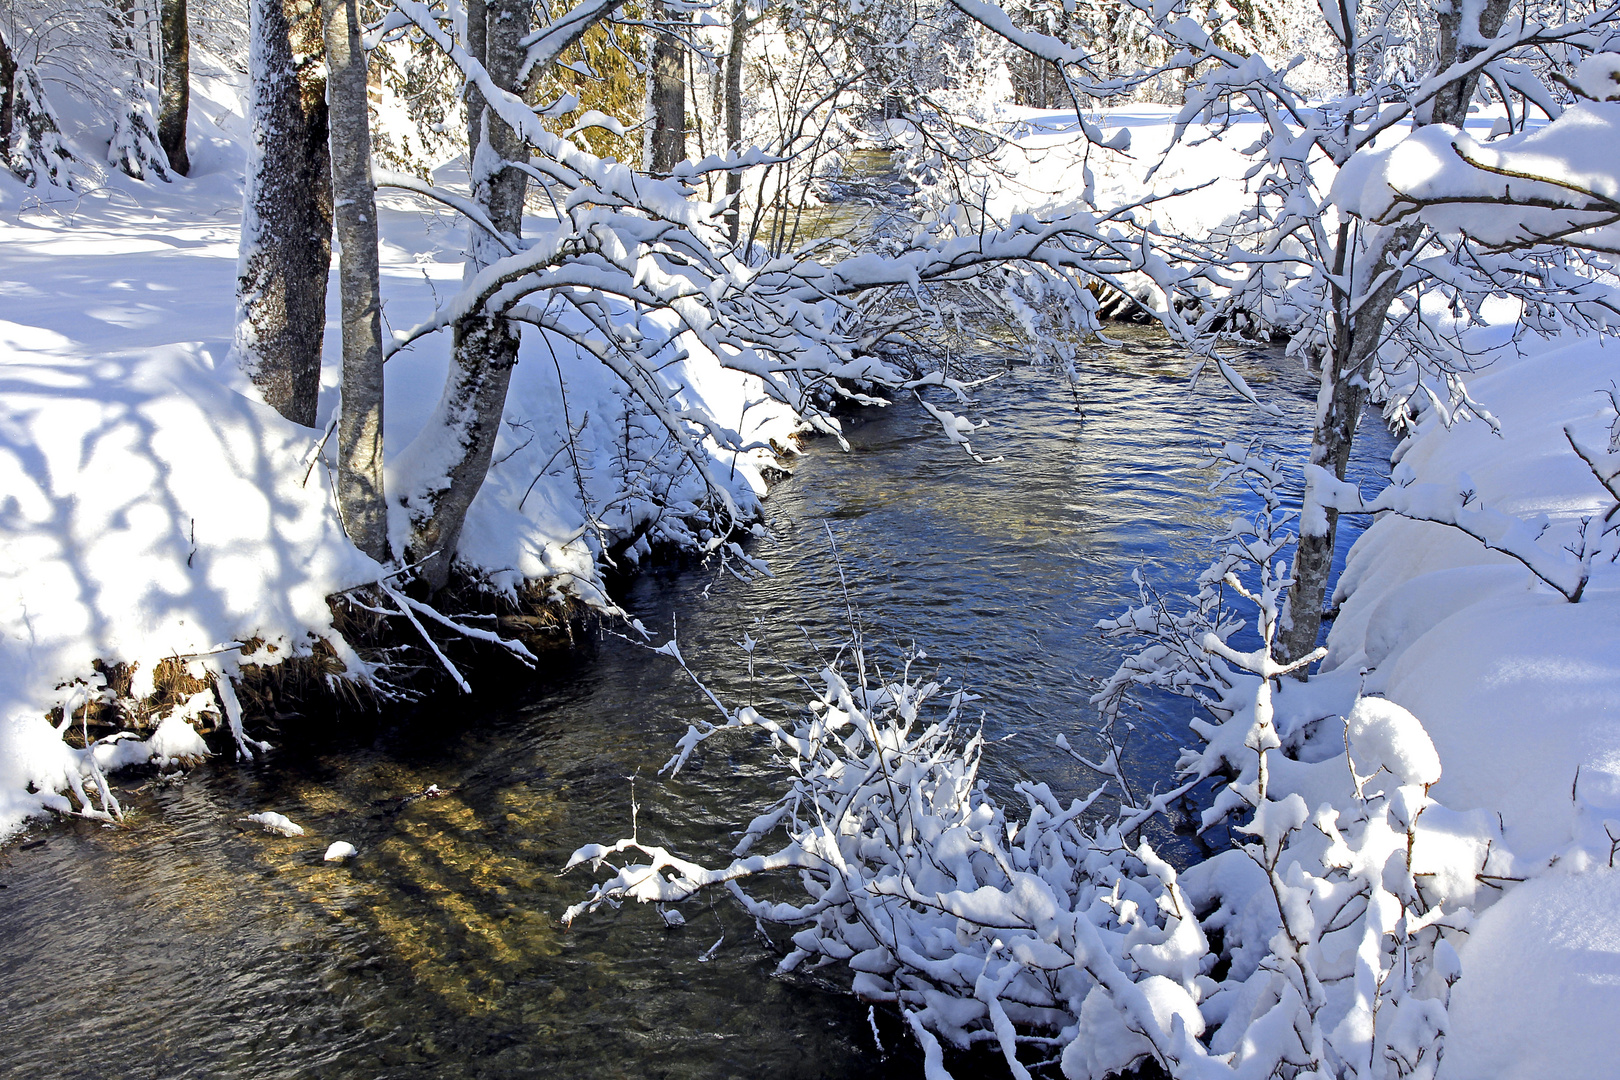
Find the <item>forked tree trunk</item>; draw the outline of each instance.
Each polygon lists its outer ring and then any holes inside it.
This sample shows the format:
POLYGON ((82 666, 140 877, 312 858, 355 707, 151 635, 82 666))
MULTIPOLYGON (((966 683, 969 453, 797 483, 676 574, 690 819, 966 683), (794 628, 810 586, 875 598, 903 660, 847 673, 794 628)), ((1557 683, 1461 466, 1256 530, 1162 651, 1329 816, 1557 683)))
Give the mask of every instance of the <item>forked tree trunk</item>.
MULTIPOLYGON (((412 451, 421 451, 432 459, 433 489, 401 493, 411 519, 410 562, 425 560, 419 572, 429 589, 435 592, 447 583, 465 517, 488 472, 519 343, 518 329, 502 316, 479 311, 461 318, 455 326, 451 369, 440 402, 412 451)), ((473 199, 484 209, 495 226, 513 237, 520 235, 527 176, 503 163, 526 159, 523 139, 488 109, 477 89, 469 87, 467 97, 473 199)), ((525 58, 523 39, 529 28, 529 0, 472 0, 467 5, 467 51, 482 62, 496 86, 517 93, 525 58)), ((474 226, 470 230, 468 277, 505 255, 503 246, 474 226)))
POLYGON ((332 208, 325 81, 320 62, 324 51, 320 15, 312 0, 252 0, 250 13, 251 129, 238 268, 238 307, 234 351, 238 363, 277 411, 298 424, 314 426, 319 387, 332 221, 332 208))
POLYGON ((357 0, 320 0, 325 32, 334 225, 340 248, 340 280, 342 353, 341 400, 337 438, 338 474, 337 499, 346 532, 359 549, 380 562, 390 558, 383 479, 384 380, 381 341, 378 240, 367 95, 367 59, 361 42, 357 0))
MULTIPOLYGON (((1344 479, 1356 429, 1366 405, 1369 387, 1390 308, 1401 291, 1395 274, 1369 294, 1368 288, 1383 270, 1404 260, 1421 233, 1418 224, 1368 227, 1359 236, 1347 226, 1340 228, 1335 256, 1335 278, 1341 278, 1349 261, 1356 267, 1351 293, 1334 292, 1334 330, 1323 366, 1323 383, 1309 456, 1310 462, 1344 479)), ((1314 650, 1319 635, 1336 539, 1338 512, 1329 508, 1324 514, 1325 530, 1302 527, 1292 569, 1293 580, 1274 651, 1277 660, 1290 664, 1314 650)), ((1481 9, 1456 4, 1437 12, 1440 34, 1437 70, 1471 58, 1481 50, 1465 41, 1489 39, 1499 32, 1510 7, 1509 0, 1488 0, 1481 9), (1477 28, 1464 26, 1465 10, 1478 16, 1477 28)), ((1478 84, 1478 76, 1451 82, 1438 94, 1420 122, 1461 126, 1478 84)), ((1295 677, 1306 678, 1303 666, 1295 677)))
POLYGON ((170 169, 180 175, 189 175, 190 167, 186 143, 189 105, 189 38, 187 0, 161 0, 162 69, 160 113, 158 120, 158 139, 168 159, 170 169))
MULTIPOLYGON (((686 92, 684 43, 674 33, 659 31, 654 35, 650 80, 650 104, 652 117, 650 173, 667 176, 686 156, 686 92)), ((654 21, 667 22, 678 17, 660 1, 653 4, 654 21)))

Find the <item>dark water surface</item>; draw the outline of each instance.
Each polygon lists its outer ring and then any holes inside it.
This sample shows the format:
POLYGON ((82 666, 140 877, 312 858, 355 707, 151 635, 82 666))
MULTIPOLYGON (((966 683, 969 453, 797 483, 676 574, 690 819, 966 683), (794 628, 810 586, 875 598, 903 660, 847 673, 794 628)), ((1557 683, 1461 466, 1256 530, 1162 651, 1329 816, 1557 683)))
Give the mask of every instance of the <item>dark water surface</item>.
MULTIPOLYGON (((39 832, 46 844, 0 857, 0 1075, 7 1077, 861 1077, 921 1075, 917 1062, 878 1053, 862 1006, 824 989, 772 977, 774 957, 724 898, 685 905, 686 927, 669 932, 647 907, 584 918, 565 934, 556 917, 587 890, 588 874, 558 875, 573 848, 628 833, 633 773, 641 833, 712 864, 780 781, 763 749, 743 738, 714 742, 674 784, 653 776, 703 702, 669 660, 603 635, 528 671, 486 668, 478 697, 440 701, 361 739, 340 733, 251 766, 211 762, 181 784, 128 798, 139 810, 133 829, 67 823, 39 832), (309 832, 292 840, 239 828, 238 818, 267 808, 289 815, 309 832), (323 863, 326 844, 343 838, 361 850, 348 865, 323 863), (433 783, 447 795, 407 801, 433 783)), ((850 419, 851 455, 818 441, 769 500, 778 539, 755 548, 777 575, 745 583, 703 567, 643 574, 628 585, 622 600, 662 641, 677 610, 684 654, 724 691, 763 699, 785 691, 776 664, 838 639, 846 616, 838 565, 870 639, 922 645, 942 671, 982 695, 993 785, 1031 775, 1072 796, 1096 783, 1051 746, 1057 732, 1090 747, 1087 679, 1108 675, 1119 656, 1092 628, 1134 596, 1129 571, 1143 562, 1161 588, 1180 589, 1210 558, 1204 540, 1246 504, 1233 492, 1210 493, 1200 449, 1235 432, 1262 432, 1293 449, 1302 445, 1313 399, 1309 380, 1280 359, 1251 356, 1244 374, 1289 415, 1271 422, 1214 382, 1189 395, 1186 363, 1157 335, 1141 331, 1082 366, 1077 394, 1061 374, 1021 366, 978 391, 976 448, 1005 462, 980 466, 946 443, 915 403, 850 419), (746 633, 761 641, 754 680, 736 644, 746 633)), ((1178 703, 1155 703, 1132 748, 1131 766, 1145 781, 1168 779, 1189 713, 1178 703)), ((1388 459, 1389 438, 1369 423, 1354 471, 1368 484, 1388 459)))

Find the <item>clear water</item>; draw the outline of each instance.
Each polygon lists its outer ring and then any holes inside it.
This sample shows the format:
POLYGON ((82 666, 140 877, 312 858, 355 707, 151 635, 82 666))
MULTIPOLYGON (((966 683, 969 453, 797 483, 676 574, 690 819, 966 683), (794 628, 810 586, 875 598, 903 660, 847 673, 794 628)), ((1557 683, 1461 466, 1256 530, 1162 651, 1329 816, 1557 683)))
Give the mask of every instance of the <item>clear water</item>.
MULTIPOLYGON (((741 739, 705 752, 675 784, 653 776, 687 722, 706 708, 682 673, 644 648, 604 634, 546 659, 540 672, 486 667, 477 697, 440 700, 367 731, 319 732, 257 765, 207 764, 179 786, 126 796, 139 815, 125 830, 67 822, 39 832, 44 845, 0 854, 0 1075, 23 1077, 852 1077, 921 1074, 892 1026, 883 1038, 903 1059, 878 1053, 862 1006, 825 988, 772 977, 774 957, 724 899, 687 905, 687 927, 667 932, 648 908, 586 918, 564 933, 556 916, 585 892, 588 876, 558 874, 573 848, 628 832, 633 774, 641 833, 711 862, 779 782, 762 748, 741 739), (310 831, 296 840, 245 830, 237 819, 266 808, 287 814, 310 831), (362 854, 344 866, 320 858, 334 839, 351 840, 362 854), (435 783, 446 796, 405 801, 435 783), (698 957, 723 936, 711 962, 698 957)), ((1051 746, 1057 732, 1088 745, 1088 680, 1110 673, 1119 655, 1092 627, 1132 598, 1129 571, 1141 563, 1161 589, 1181 588, 1210 557, 1203 541, 1246 504, 1232 492, 1211 493, 1199 449, 1236 432, 1261 432, 1291 448, 1304 443, 1310 381, 1275 357, 1251 356, 1243 372, 1290 415, 1271 422, 1212 383, 1189 395, 1186 363, 1160 336, 1143 331, 1083 366, 1078 391, 1054 372, 1018 366, 978 391, 979 449, 1006 461, 980 466, 946 443, 915 403, 850 418, 850 455, 817 441, 769 500, 777 540, 757 547, 776 575, 744 583, 701 566, 645 573, 626 584, 622 602, 662 637, 678 610, 683 651, 724 691, 764 699, 787 691, 771 663, 750 679, 736 642, 750 632, 773 657, 798 660, 811 642, 836 642, 845 618, 839 565, 870 639, 923 645, 942 671, 982 695, 993 784, 1033 775, 1072 795, 1096 783, 1051 746)), ((1146 781, 1167 779, 1189 715, 1181 701, 1151 702, 1131 751, 1131 768, 1146 781)), ((1372 484, 1392 446, 1369 424, 1353 470, 1372 484)))

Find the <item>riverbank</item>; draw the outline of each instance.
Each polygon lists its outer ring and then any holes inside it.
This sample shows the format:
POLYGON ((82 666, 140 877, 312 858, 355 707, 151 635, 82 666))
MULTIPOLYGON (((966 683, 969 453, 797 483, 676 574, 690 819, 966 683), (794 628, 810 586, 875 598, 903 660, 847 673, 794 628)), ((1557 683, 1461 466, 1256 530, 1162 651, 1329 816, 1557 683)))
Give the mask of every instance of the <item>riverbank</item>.
MULTIPOLYGON (((1620 874, 1620 571, 1614 562, 1619 440, 1613 342, 1598 336, 1513 334, 1513 305, 1494 301, 1484 309, 1485 326, 1447 325, 1467 368, 1468 403, 1413 397, 1418 429, 1396 450, 1396 483, 1411 486, 1400 513, 1384 512, 1352 550, 1336 594, 1326 662, 1307 687, 1277 686, 1275 722, 1285 750, 1270 779, 1273 800, 1294 800, 1369 844, 1379 804, 1362 793, 1407 784, 1404 807, 1388 824, 1409 837, 1402 860, 1413 884, 1403 887, 1395 867, 1365 889, 1391 908, 1420 913, 1427 930, 1385 925, 1378 948, 1435 945, 1389 994, 1353 984, 1353 934, 1321 946, 1332 1038, 1392 1040, 1390 1054, 1441 1052, 1441 1080, 1606 1075, 1620 1052, 1620 1037, 1608 1020, 1620 1003, 1620 874), (1408 745, 1391 745, 1380 769, 1374 728, 1351 738, 1345 723, 1362 695, 1395 703, 1422 724, 1408 745), (1565 589, 1581 574, 1581 551, 1596 552, 1576 604, 1518 560, 1462 531, 1524 554, 1565 589), (1409 1026, 1430 1001, 1441 1007, 1438 1034, 1425 1050, 1409 1026), (1409 1016, 1380 1023, 1376 1001, 1415 995, 1409 1016), (1345 768, 1352 756, 1392 775, 1370 780, 1345 768), (1438 761, 1431 776, 1427 752, 1405 759, 1431 742, 1438 761)), ((1152 211, 1166 234, 1208 235, 1254 199, 1238 178, 1249 163, 1240 153, 1261 131, 1251 116, 1222 132, 1197 129, 1161 163, 1174 109, 1141 106, 1100 112, 1095 120, 1112 143, 1129 128, 1131 156, 1105 154, 1078 137, 1073 112, 1003 108, 997 120, 1012 138, 976 200, 990 217, 1006 216, 1034 199, 1069 207, 1083 162, 1101 203, 1111 196, 1158 196, 1152 211)), ((1187 869, 1183 885, 1233 952, 1269 957, 1279 903, 1241 851, 1187 869)), ((1289 880, 1299 903, 1320 903, 1363 871, 1340 840, 1329 843, 1306 829, 1287 855, 1308 876, 1289 880)), ((1265 989, 1198 999, 1216 1052, 1234 1051, 1266 1006, 1265 989)), ((1253 780, 1252 709, 1237 722, 1205 727, 1206 755, 1253 780)), ((1467 126, 1482 140, 1498 118, 1483 109, 1467 126)), ((1257 331, 1288 322, 1281 309, 1258 312, 1257 331)), ((1313 163, 1324 189, 1332 180, 1331 165, 1313 163)), ((1243 808, 1243 798, 1228 788, 1223 804, 1243 808)))
MULTIPOLYGON (((331 599, 378 581, 386 571, 349 545, 334 507, 322 431, 336 403, 337 294, 329 296, 326 368, 316 429, 297 427, 266 407, 230 358, 244 137, 240 76, 202 55, 193 64, 193 175, 170 184, 146 184, 86 163, 76 191, 30 189, 0 172, 0 347, 5 377, 0 386, 0 645, 0 838, 36 814, 107 811, 94 789, 97 771, 150 756, 192 757, 201 749, 188 723, 231 727, 237 754, 252 755, 261 738, 230 685, 246 671, 314 658, 315 677, 364 681, 376 669, 340 629, 331 599), (90 758, 82 745, 109 733, 84 726, 87 705, 174 741, 103 743, 90 758)), ((614 613, 601 576, 611 562, 632 566, 658 546, 700 551, 712 540, 701 528, 705 487, 687 463, 668 461, 667 438, 593 356, 561 354, 529 341, 516 368, 490 475, 469 513, 458 551, 464 578, 483 593, 473 610, 544 619, 564 609, 614 613)), ((735 431, 754 449, 736 455, 709 445, 711 469, 744 513, 757 511, 767 475, 792 446, 800 423, 789 409, 765 398, 755 378, 723 369, 708 350, 681 337, 660 376, 681 406, 735 431)), ((412 195, 379 198, 385 330, 417 324, 461 284, 465 235, 457 220, 412 195)), ((441 395, 449 345, 442 334, 389 360, 385 436, 393 472, 441 395)), ((99 161, 97 117, 63 98, 63 124, 83 163, 99 161)))
MULTIPOLYGON (((1484 818, 1490 866, 1479 865, 1471 925, 1455 938, 1462 972, 1453 991, 1443 1079, 1464 1080, 1605 1075, 1620 1055, 1620 1035, 1610 1020, 1620 1008, 1620 874, 1614 868, 1620 811, 1620 572, 1607 554, 1596 561, 1579 603, 1570 603, 1513 559, 1447 526, 1385 514, 1350 552, 1325 666, 1340 672, 1366 671, 1365 688, 1407 708, 1420 719, 1439 755, 1442 773, 1429 792, 1443 807, 1424 858, 1437 863, 1484 818)), ((1492 365, 1469 383, 1472 394, 1501 423, 1499 436, 1479 418, 1447 429, 1431 414, 1397 452, 1407 480, 1474 492, 1477 503, 1545 527, 1538 545, 1554 557, 1579 546, 1583 521, 1593 541, 1616 502, 1571 447, 1564 430, 1600 455, 1620 421, 1608 395, 1620 363, 1613 341, 1554 341, 1497 347, 1492 365)))

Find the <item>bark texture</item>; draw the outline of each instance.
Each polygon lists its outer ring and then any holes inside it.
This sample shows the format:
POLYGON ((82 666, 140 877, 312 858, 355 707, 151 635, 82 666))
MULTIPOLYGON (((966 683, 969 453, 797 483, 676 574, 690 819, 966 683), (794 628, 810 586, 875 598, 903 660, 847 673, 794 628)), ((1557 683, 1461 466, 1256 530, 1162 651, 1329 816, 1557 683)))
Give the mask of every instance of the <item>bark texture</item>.
MULTIPOLYGON (((1395 274, 1375 289, 1370 288, 1382 271, 1406 258, 1422 233, 1418 224, 1364 227, 1359 236, 1346 226, 1339 230, 1334 271, 1340 281, 1353 252, 1354 277, 1353 292, 1335 289, 1332 345, 1323 362, 1323 383, 1310 451, 1310 462, 1344 479, 1356 429, 1367 404, 1368 388, 1385 332, 1389 311, 1401 290, 1395 274)), ((1277 659, 1290 664, 1314 650, 1320 631, 1337 532, 1338 512, 1326 510, 1326 532, 1300 534, 1292 570, 1294 582, 1274 649, 1277 659)), ((1441 36, 1436 70, 1470 59, 1481 50, 1462 44, 1466 35, 1463 20, 1477 15, 1478 38, 1487 39, 1498 34, 1510 7, 1509 0, 1489 0, 1480 8, 1454 4, 1436 11, 1441 36)), ((1461 126, 1478 84, 1477 75, 1448 83, 1418 118, 1420 122, 1461 126)), ((1295 677, 1306 678, 1303 666, 1295 677)))
MULTIPOLYGON (((445 390, 423 437, 442 441, 428 456, 444 463, 435 490, 406 493, 411 520, 410 562, 426 560, 418 573, 433 592, 445 586, 467 512, 488 472, 519 343, 518 331, 503 315, 480 311, 461 318, 455 326, 452 364, 445 390)), ((474 87, 467 94, 473 196, 499 230, 519 237, 526 186, 526 174, 504 165, 507 160, 525 160, 528 152, 520 136, 497 117, 474 87)), ((482 62, 496 86, 517 93, 527 51, 522 44, 530 25, 528 0, 472 0, 466 7, 468 22, 467 49, 482 62)), ((468 276, 500 259, 506 250, 480 229, 471 228, 468 276)))
POLYGON ((338 504, 346 532, 359 549, 380 562, 390 558, 383 470, 384 373, 381 340, 378 241, 367 97, 367 59, 361 43, 357 0, 321 0, 327 61, 331 172, 335 231, 341 247, 339 263, 342 348, 341 401, 338 429, 338 504))
POLYGON ((325 80, 320 61, 325 50, 319 10, 312 0, 252 0, 250 20, 251 118, 252 128, 238 270, 238 308, 235 348, 238 363, 277 411, 297 423, 314 426, 319 387, 332 221, 332 207, 325 80))
POLYGON ((14 119, 15 81, 17 65, 10 47, 0 33, 0 167, 9 167, 14 119))
POLYGON ((190 166, 186 143, 189 106, 189 37, 187 0, 162 0, 160 16, 162 47, 162 68, 160 114, 158 120, 158 139, 167 157, 170 169, 180 175, 189 175, 190 166))
POLYGON ((134 32, 135 21, 134 0, 115 0, 106 8, 109 19, 109 42, 115 56, 127 57, 132 64, 134 77, 138 81, 144 80, 147 74, 144 67, 142 54, 136 50, 134 32))
MULTIPOLYGON (((724 74, 724 102, 726 150, 733 153, 742 151, 742 73, 747 35, 750 25, 745 1, 739 0, 733 5, 731 32, 724 74)), ((742 186, 742 173, 734 171, 726 175, 726 193, 729 203, 725 216, 729 240, 734 245, 738 242, 740 231, 740 205, 742 186)))
MULTIPOLYGON (((686 104, 685 49, 680 37, 668 31, 657 31, 654 37, 649 93, 652 118, 650 171, 657 175, 668 175, 686 156, 686 104)), ((665 24, 678 17, 659 2, 653 5, 654 21, 665 24)))

